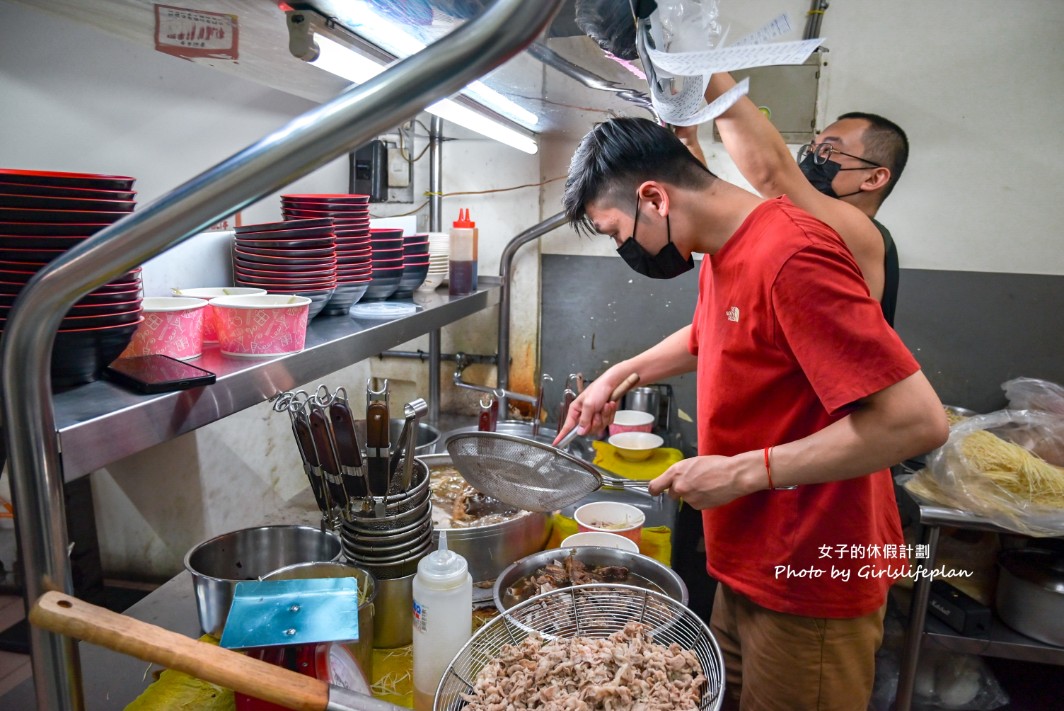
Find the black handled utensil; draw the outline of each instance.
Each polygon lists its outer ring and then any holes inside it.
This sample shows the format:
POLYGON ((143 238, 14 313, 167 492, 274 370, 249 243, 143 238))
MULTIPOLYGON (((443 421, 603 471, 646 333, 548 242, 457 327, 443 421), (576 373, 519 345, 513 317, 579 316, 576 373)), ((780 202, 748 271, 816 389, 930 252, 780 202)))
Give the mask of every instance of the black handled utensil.
POLYGON ((345 512, 349 510, 349 497, 344 487, 344 482, 341 475, 331 428, 325 409, 316 403, 311 406, 309 417, 310 428, 315 446, 317 451, 326 485, 334 506, 345 512))
POLYGON ((383 402, 373 401, 367 411, 367 481, 370 493, 375 497, 375 510, 378 516, 383 515, 385 506, 381 497, 387 498, 389 484, 388 467, 389 445, 389 421, 387 409, 383 402))
POLYGON ((369 494, 361 452, 355 429, 353 414, 346 399, 337 397, 329 406, 328 413, 333 432, 341 472, 347 492, 354 497, 364 498, 369 494))

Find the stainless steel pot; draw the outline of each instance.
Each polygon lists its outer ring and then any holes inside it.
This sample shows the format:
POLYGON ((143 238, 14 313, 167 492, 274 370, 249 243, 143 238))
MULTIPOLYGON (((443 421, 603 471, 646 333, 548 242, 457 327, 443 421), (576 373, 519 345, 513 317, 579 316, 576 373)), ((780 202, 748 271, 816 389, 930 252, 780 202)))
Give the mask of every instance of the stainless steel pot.
MULTIPOLYGON (((521 559, 501 572, 494 585, 493 590, 496 608, 501 612, 507 609, 504 591, 519 581, 555 560, 562 559, 572 553, 576 559, 587 565, 625 566, 633 574, 657 586, 662 593, 684 605, 688 603, 688 591, 682 579, 671 569, 650 557, 618 549, 588 546, 575 548, 544 550, 521 559)), ((636 583, 624 583, 630 585, 639 585, 636 583)))
POLYGON ((1022 634, 1048 644, 1064 647, 1064 552, 1034 548, 1003 550, 998 559, 1000 572, 996 596, 996 607, 999 615, 1006 624, 1022 634))
POLYGON ((399 578, 383 579, 378 581, 378 597, 374 628, 374 646, 378 648, 393 648, 411 644, 413 620, 412 616, 413 602, 412 584, 415 574, 410 574, 399 578))
MULTIPOLYGON (((550 536, 551 528, 551 514, 530 512, 513 519, 480 527, 434 529, 432 536, 434 550, 438 546, 439 530, 447 530, 447 547, 466 558, 474 582, 490 581, 512 563, 532 553, 542 550, 550 536)), ((447 454, 436 454, 419 457, 430 469, 434 466, 451 465, 451 457, 447 454)))
POLYGON ((255 580, 280 568, 297 563, 332 561, 341 556, 341 542, 337 535, 310 526, 290 525, 273 525, 238 530, 223 534, 196 545, 185 555, 184 564, 192 576, 198 614, 202 631, 220 639, 228 615, 237 582, 255 580))

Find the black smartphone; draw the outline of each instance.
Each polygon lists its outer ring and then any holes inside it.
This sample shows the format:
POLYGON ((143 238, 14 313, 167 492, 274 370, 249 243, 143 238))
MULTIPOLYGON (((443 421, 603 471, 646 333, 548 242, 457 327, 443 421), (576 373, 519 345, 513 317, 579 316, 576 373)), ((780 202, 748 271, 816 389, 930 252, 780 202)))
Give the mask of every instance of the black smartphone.
POLYGON ((159 393, 186 389, 214 383, 217 377, 214 373, 165 355, 148 355, 116 359, 105 370, 105 376, 117 383, 125 385, 143 393, 159 393))

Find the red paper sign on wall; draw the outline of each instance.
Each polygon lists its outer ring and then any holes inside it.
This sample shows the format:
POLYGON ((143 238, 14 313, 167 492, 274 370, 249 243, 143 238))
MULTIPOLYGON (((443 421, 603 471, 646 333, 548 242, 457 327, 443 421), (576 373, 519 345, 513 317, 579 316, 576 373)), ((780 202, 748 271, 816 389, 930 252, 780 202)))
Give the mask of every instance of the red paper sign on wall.
POLYGON ((238 19, 236 15, 202 11, 156 4, 155 9, 156 28, 155 43, 157 51, 185 58, 206 58, 238 60, 238 19))

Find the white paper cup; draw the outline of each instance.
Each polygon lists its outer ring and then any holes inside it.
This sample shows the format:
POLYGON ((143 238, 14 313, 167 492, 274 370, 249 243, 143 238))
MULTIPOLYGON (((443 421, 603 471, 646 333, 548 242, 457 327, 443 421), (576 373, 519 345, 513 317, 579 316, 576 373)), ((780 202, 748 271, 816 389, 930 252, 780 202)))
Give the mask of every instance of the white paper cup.
POLYGON ((645 520, 645 514, 638 508, 634 506, 617 502, 601 501, 583 505, 576 509, 574 516, 579 532, 589 532, 593 531, 610 533, 625 537, 633 541, 638 545, 641 541, 641 530, 645 520))

